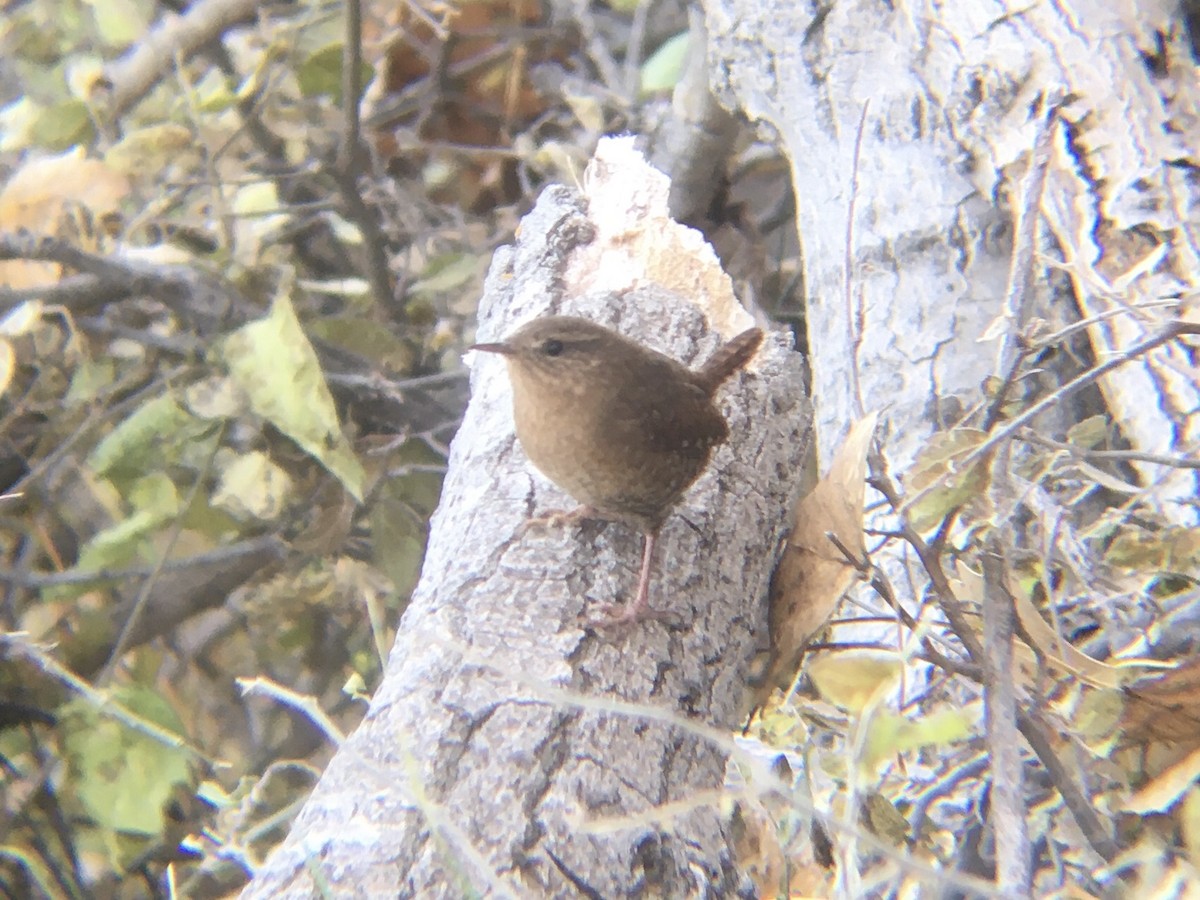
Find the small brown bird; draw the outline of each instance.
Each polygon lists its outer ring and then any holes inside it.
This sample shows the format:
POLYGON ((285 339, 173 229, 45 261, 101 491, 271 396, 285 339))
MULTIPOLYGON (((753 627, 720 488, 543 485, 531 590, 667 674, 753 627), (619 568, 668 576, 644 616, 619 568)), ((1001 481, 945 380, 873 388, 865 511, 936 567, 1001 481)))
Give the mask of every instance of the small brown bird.
POLYGON ((674 360, 595 323, 578 317, 548 316, 529 322, 500 343, 474 344, 470 349, 502 354, 507 362, 513 393, 513 407, 517 435, 528 457, 540 471, 584 506, 575 515, 602 517, 624 522, 643 531, 644 541, 640 578, 635 599, 594 624, 606 625, 634 622, 657 613, 649 607, 649 587, 657 532, 683 493, 703 473, 713 449, 728 437, 728 425, 713 399, 719 386, 749 361, 763 340, 763 331, 753 327, 727 342, 695 372, 674 360))

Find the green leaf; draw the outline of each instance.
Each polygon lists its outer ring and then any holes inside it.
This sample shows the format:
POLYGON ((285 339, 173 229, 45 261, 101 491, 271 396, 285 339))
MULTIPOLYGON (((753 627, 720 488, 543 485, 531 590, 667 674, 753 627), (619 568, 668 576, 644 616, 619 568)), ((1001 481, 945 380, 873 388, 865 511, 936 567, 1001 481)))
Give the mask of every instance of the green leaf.
POLYGON ((136 3, 131 0, 89 0, 98 33, 106 46, 116 49, 122 49, 144 36, 150 23, 149 14, 153 5, 145 3, 136 3))
POLYGON ((365 317, 339 316, 335 317, 324 317, 312 323, 309 330, 314 336, 367 359, 379 366, 392 371, 404 371, 415 361, 416 353, 411 345, 397 337, 377 321, 365 317))
POLYGON ((216 69, 212 68, 207 71, 198 83, 194 85, 195 102, 197 111, 204 113, 218 113, 230 108, 237 102, 237 98, 231 86, 227 77, 216 69))
POLYGON ((1132 525, 1122 525, 1111 542, 1105 554, 1105 563, 1132 571, 1148 572, 1163 571, 1186 572, 1192 569, 1200 559, 1200 529, 1174 526, 1153 530, 1132 525))
MULTIPOLYGON (((415 585, 423 562, 426 542, 425 525, 440 500, 443 476, 435 472, 419 471, 394 476, 385 480, 381 486, 371 511, 371 527, 374 540, 373 562, 390 578, 399 596, 407 595, 415 585)), ((444 466, 445 459, 432 451, 425 442, 413 439, 407 442, 389 459, 389 466, 402 470, 404 464, 444 466)))
POLYGON ((643 64, 640 75, 640 90, 643 95, 672 90, 681 78, 686 63, 689 47, 690 33, 685 30, 666 40, 643 64))
POLYGON ((860 713, 879 695, 892 689, 902 672, 902 663, 895 654, 866 651, 821 654, 808 663, 808 675, 824 699, 852 713, 860 713))
POLYGON ((987 439, 987 433, 976 429, 957 428, 953 430, 933 434, 914 462, 909 480, 912 496, 918 498, 906 507, 910 524, 917 530, 923 532, 936 528, 950 512, 981 496, 989 484, 989 472, 982 460, 964 468, 960 462, 987 439))
POLYGON ((96 474, 104 476, 135 476, 162 465, 171 457, 164 453, 165 448, 175 448, 176 453, 182 445, 212 426, 194 418, 176 402, 172 394, 164 394, 146 402, 131 414, 97 445, 86 462, 96 474))
POLYGON ((27 134, 29 143, 54 151, 63 151, 77 144, 90 142, 92 138, 92 121, 86 106, 81 100, 68 99, 39 111, 34 120, 30 123, 27 134))
POLYGON ((420 277, 410 286, 409 293, 416 296, 427 297, 455 291, 471 283, 478 277, 481 261, 479 255, 455 252, 441 254, 433 258, 423 270, 420 277))
MULTIPOLYGON (((342 82, 341 78, 343 47, 341 43, 334 43, 321 48, 310 55, 301 63, 297 75, 299 86, 305 97, 323 96, 330 96, 334 103, 340 106, 342 102, 342 82)), ((366 86, 373 74, 371 67, 364 62, 360 62, 360 85, 366 86)))
POLYGON ((164 170, 172 162, 177 162, 196 148, 196 139, 190 129, 174 123, 160 123, 129 131, 105 153, 104 160, 114 170, 123 174, 134 175, 140 172, 164 170))
MULTIPOLYGON (((127 834, 158 835, 164 827, 163 809, 177 784, 188 782, 189 751, 184 748, 169 746, 115 719, 88 703, 77 701, 69 705, 62 730, 73 783, 71 789, 92 818, 102 826, 127 834)), ((133 684, 115 689, 113 699, 142 719, 179 734, 183 732, 178 716, 159 692, 141 685, 133 684)))
POLYGON ((98 358, 86 357, 82 359, 72 375, 70 384, 63 406, 72 406, 89 403, 96 400, 102 391, 116 381, 117 373, 115 362, 111 357, 106 356, 98 358))
POLYGON ((248 396, 252 410, 269 421, 335 475, 354 498, 361 502, 365 473, 341 430, 332 396, 323 377, 316 354, 304 333, 287 296, 281 293, 268 316, 244 326, 224 340, 221 352, 231 374, 248 396))
POLYGON ((1072 445, 1086 449, 1093 449, 1106 441, 1109 433, 1109 421, 1106 415, 1094 415, 1072 426, 1067 433, 1067 441, 1072 445))
POLYGON ((144 540, 163 523, 172 520, 179 514, 181 502, 174 484, 166 475, 156 472, 136 482, 130 491, 128 500, 134 510, 126 518, 96 533, 81 550, 78 562, 73 570, 86 572, 126 566, 138 557, 146 545, 144 540))
POLYGON ((888 709, 879 709, 870 721, 865 748, 864 763, 871 772, 881 763, 889 760, 898 754, 927 747, 946 747, 953 743, 970 738, 979 725, 979 711, 977 705, 964 708, 949 708, 923 714, 917 718, 910 718, 888 709))

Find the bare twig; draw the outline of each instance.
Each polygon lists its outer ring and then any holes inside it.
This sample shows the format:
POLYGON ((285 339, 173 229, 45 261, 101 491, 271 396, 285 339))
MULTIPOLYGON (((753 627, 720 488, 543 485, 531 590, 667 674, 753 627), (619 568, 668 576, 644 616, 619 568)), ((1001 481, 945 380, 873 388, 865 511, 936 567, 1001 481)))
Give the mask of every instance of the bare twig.
POLYGON ((0 260, 24 259, 54 262, 98 279, 95 291, 105 291, 113 296, 150 295, 164 304, 182 321, 202 336, 217 332, 222 326, 240 321, 250 307, 231 285, 204 271, 184 265, 150 263, 143 261, 89 253, 67 241, 56 237, 35 235, 23 230, 18 232, 0 232, 0 260))
MULTIPOLYGON (((641 65, 644 59, 644 45, 649 11, 652 5, 650 0, 639 0, 634 9, 631 19, 623 70, 623 96, 631 108, 636 105, 640 86, 641 65)), ((704 46, 690 48, 690 53, 698 53, 703 59, 706 51, 704 46)), ((694 28, 692 34, 697 34, 694 28)))
POLYGON ((1200 458, 1189 458, 1187 454, 1195 454, 1200 448, 1194 447, 1186 449, 1178 456, 1169 456, 1136 451, 1110 450, 1092 450, 1048 438, 1031 429, 1024 429, 1017 437, 1021 440, 1066 453, 1075 458, 1092 460, 1133 461, 1146 462, 1174 468, 1200 469, 1200 458))
POLYGON ((93 682, 97 685, 103 685, 112 676, 121 657, 132 642, 132 636, 147 605, 156 582, 183 529, 186 511, 192 506, 201 486, 205 484, 226 429, 222 424, 214 433, 210 451, 203 467, 196 473, 192 484, 177 513, 173 524, 160 551, 157 565, 141 586, 135 601, 122 625, 107 662, 93 682))
POLYGON ((115 120, 149 92, 178 61, 187 59, 232 28, 254 20, 261 6, 254 0, 197 0, 180 16, 168 16, 161 20, 150 34, 134 44, 126 55, 109 65, 105 73, 107 81, 111 84, 107 113, 115 120))
POLYGON ((404 304, 397 301, 393 294, 392 278, 386 248, 386 239, 378 220, 360 193, 358 185, 360 170, 356 167, 345 169, 335 163, 329 170, 344 204, 348 216, 357 226, 362 233, 367 259, 367 276, 375 301, 393 321, 402 322, 406 319, 404 304))
POLYGON ((994 530, 988 539, 982 558, 984 582, 983 627, 984 646, 988 655, 984 698, 992 777, 989 817, 995 843, 997 886, 1003 894, 1016 898, 1032 896, 1032 863, 1025 811, 1023 765, 1016 721, 1018 711, 1014 675, 1014 605, 1006 586, 1006 562, 998 534, 994 530))
POLYGON ((1034 263, 1038 230, 1041 220, 1040 206, 1051 155, 1056 111, 1052 109, 1040 123, 1027 178, 1016 208, 1017 220, 1014 226, 1014 239, 1004 306, 1011 325, 1005 332, 1000 352, 998 368, 1008 368, 985 419, 984 428, 989 431, 998 420, 1020 368, 1032 348, 1021 336, 1029 321, 1029 307, 1033 291, 1035 270, 1034 263))
MULTIPOLYGON (((1016 725, 1047 772, 1092 848, 1106 860, 1112 860, 1120 851, 1120 846, 1105 827, 1091 801, 1060 761, 1046 734, 1048 726, 1032 710, 1017 709, 1016 725)), ((983 668, 986 659, 981 641, 972 628, 942 569, 940 559, 901 515, 901 534, 917 554, 934 590, 944 614, 975 665, 983 668)), ((905 502, 888 474, 885 461, 877 448, 869 456, 872 484, 898 512, 905 502)))
POLYGON ((367 259, 367 276, 376 304, 398 323, 406 319, 404 306, 395 299, 385 236, 377 218, 364 199, 357 183, 365 168, 366 154, 362 145, 360 107, 362 92, 361 74, 362 48, 362 17, 360 0, 350 0, 345 5, 345 27, 341 77, 343 118, 339 144, 329 170, 350 218, 362 233, 367 259))
POLYGON ((363 156, 360 121, 360 105, 362 93, 362 19, 361 0, 348 0, 345 4, 345 30, 342 57, 341 80, 343 122, 336 167, 345 172, 355 172, 359 170, 363 156))
POLYGON ((23 588, 37 589, 67 586, 96 585, 146 578, 157 572, 168 574, 193 570, 226 566, 242 557, 280 548, 280 539, 272 535, 247 540, 188 557, 167 561, 159 565, 115 570, 103 569, 91 571, 70 571, 47 574, 17 572, 0 569, 0 583, 9 583, 23 588))
POLYGON ((1084 372, 1044 398, 991 434, 988 439, 955 463, 963 470, 982 460, 1004 441, 1009 439, 1040 414, 1053 406, 1062 403, 1065 398, 1094 383, 1112 371, 1174 340, 1191 335, 1200 335, 1200 324, 1179 320, 1168 324, 1157 333, 1105 363, 1084 372))
POLYGON ((859 419, 866 414, 859 374, 859 351, 863 335, 863 320, 864 312, 862 303, 855 304, 851 277, 855 219, 860 159, 869 106, 869 100, 863 105, 855 141, 851 185, 847 214, 844 254, 843 284, 847 335, 847 347, 851 354, 851 361, 847 373, 852 383, 851 396, 854 402, 855 414, 859 419))
MULTIPOLYGON (((1015 608, 1008 590, 1006 552, 999 530, 993 527, 985 538, 982 553, 983 582, 983 641, 985 673, 984 700, 992 779, 988 817, 995 845, 997 887, 1004 895, 1016 898, 1032 895, 1032 862, 1026 815, 1024 768, 1016 724, 1018 713, 1014 660, 1015 608)), ((1020 336, 1028 326, 1036 273, 1034 262, 1041 217, 1041 202, 1051 155, 1056 112, 1052 107, 1041 121, 1031 157, 1028 175, 1015 205, 1014 237, 1004 306, 1009 320, 999 353, 997 370, 1007 368, 1003 383, 985 417, 985 428, 991 430, 999 419, 1009 393, 1030 350, 1030 344, 1020 336)), ((995 510, 1012 506, 1009 472, 1012 444, 1003 444, 995 455, 990 490, 995 510)))

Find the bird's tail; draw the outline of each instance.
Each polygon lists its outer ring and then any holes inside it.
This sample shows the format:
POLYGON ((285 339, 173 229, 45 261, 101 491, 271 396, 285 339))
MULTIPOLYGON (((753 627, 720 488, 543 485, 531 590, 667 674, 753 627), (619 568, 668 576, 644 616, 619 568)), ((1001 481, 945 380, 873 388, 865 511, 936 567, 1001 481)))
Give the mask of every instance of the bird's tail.
POLYGON ((763 331, 756 327, 745 331, 730 340, 720 347, 709 360, 704 363, 696 373, 698 383, 710 396, 715 393, 718 387, 751 359, 759 347, 764 337, 763 331))

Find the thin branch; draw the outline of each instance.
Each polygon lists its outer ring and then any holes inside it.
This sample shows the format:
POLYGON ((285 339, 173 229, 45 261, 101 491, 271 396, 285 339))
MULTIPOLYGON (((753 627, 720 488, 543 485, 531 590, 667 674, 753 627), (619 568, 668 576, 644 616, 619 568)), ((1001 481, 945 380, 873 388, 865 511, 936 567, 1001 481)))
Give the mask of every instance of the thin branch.
POLYGON ((362 92, 362 19, 361 0, 348 0, 345 4, 345 29, 342 58, 341 79, 343 125, 336 163, 337 168, 345 172, 356 172, 360 169, 363 156, 361 140, 360 107, 362 92))
POLYGON ((998 533, 993 530, 982 557, 984 580, 983 627, 984 646, 988 655, 984 699, 992 778, 989 818, 995 844, 997 887, 1007 896, 1018 898, 1032 896, 1032 861, 1026 814, 1022 756, 1016 723, 1018 708, 1016 700, 1014 654, 1015 609, 1005 583, 1006 562, 998 533))
POLYGON ((345 207, 348 218, 356 224, 362 234, 367 258, 367 277, 376 303, 394 322, 403 322, 406 318, 405 305, 395 299, 393 289, 393 282, 386 247, 386 239, 376 215, 363 198, 358 187, 359 168, 344 169, 335 163, 329 170, 345 207))
POLYGON ((166 561, 159 565, 116 570, 104 569, 89 571, 74 570, 49 574, 38 574, 0 569, 0 583, 8 583, 25 589, 40 589, 66 586, 95 585, 147 578, 157 572, 168 574, 196 569, 217 567, 248 555, 256 554, 266 549, 279 548, 280 538, 270 535, 220 547, 214 550, 179 559, 166 561))
MULTIPOLYGON (((1174 468, 1191 469, 1200 469, 1200 458, 1189 458, 1185 455, 1177 456, 1169 456, 1136 451, 1110 450, 1091 450, 1051 439, 1039 434, 1031 428, 1020 432, 1017 439, 1066 453, 1076 458, 1092 460, 1132 461, 1145 462, 1174 468)), ((1194 447, 1184 451, 1185 454, 1194 453, 1200 448, 1194 447)))
MULTIPOLYGON (((1046 735, 1048 727, 1032 710, 1018 709, 1016 713, 1017 727, 1042 764, 1092 848, 1106 860, 1112 860, 1122 848, 1105 827, 1090 799, 1063 765, 1046 735)), ((967 620, 961 604, 955 596, 941 567, 940 560, 901 514, 901 534, 917 554, 938 598, 940 607, 973 663, 982 668, 986 659, 981 642, 967 620)), ((897 511, 903 508, 904 500, 887 472, 885 461, 879 449, 873 449, 869 457, 871 468, 871 483, 897 511)))
POLYGON ((125 56, 106 67, 105 78, 110 85, 107 114, 115 120, 148 93, 176 64, 177 60, 186 60, 232 28, 253 21, 261 5, 254 0, 197 0, 180 16, 165 16, 146 37, 136 42, 125 56))
POLYGON ((1093 850, 1109 863, 1121 853, 1122 847, 1113 836, 1111 827, 1107 827, 1092 801, 1078 786, 1073 776, 1062 763, 1056 750, 1045 735, 1051 727, 1032 710, 1018 711, 1017 724, 1019 730, 1046 770, 1052 784, 1062 797, 1065 804, 1093 850))
POLYGON ((1004 336, 1000 354, 1000 367, 1009 369, 989 408, 984 424, 984 430, 991 430, 998 421, 1021 366, 1032 350, 1031 344, 1021 336, 1029 321, 1029 308, 1033 291, 1035 271, 1034 262, 1038 230, 1041 220, 1041 202, 1053 147, 1052 139, 1057 118, 1056 109, 1051 109, 1046 117, 1040 121, 1029 170, 1016 212, 1017 216, 1004 307, 1011 324, 1004 336))
POLYGON ((121 657, 131 644, 133 635, 167 559, 170 555, 183 529, 186 513, 195 501, 201 487, 206 481, 225 433, 224 424, 215 430, 210 451, 203 467, 196 472, 193 482, 177 513, 161 552, 156 566, 140 587, 139 592, 114 644, 108 660, 94 681, 95 685, 103 685, 112 676, 121 657))
POLYGON ((852 385, 851 393, 857 419, 865 416, 865 406, 859 374, 860 365, 859 354, 863 333, 863 306, 861 302, 855 307, 851 274, 853 259, 854 229, 859 181, 860 158, 868 112, 870 103, 868 99, 863 105, 855 141, 850 194, 848 206, 844 248, 844 264, 843 283, 847 337, 847 346, 851 353, 851 361, 847 373, 852 385))
POLYGON ((1011 420, 1002 428, 995 432, 975 449, 956 462, 960 469, 965 469, 982 460, 1004 441, 1009 439, 1040 414, 1053 406, 1061 404, 1065 398, 1094 383, 1112 371, 1180 337, 1200 334, 1200 324, 1178 320, 1169 324, 1154 335, 1107 362, 1082 373, 1011 420))

